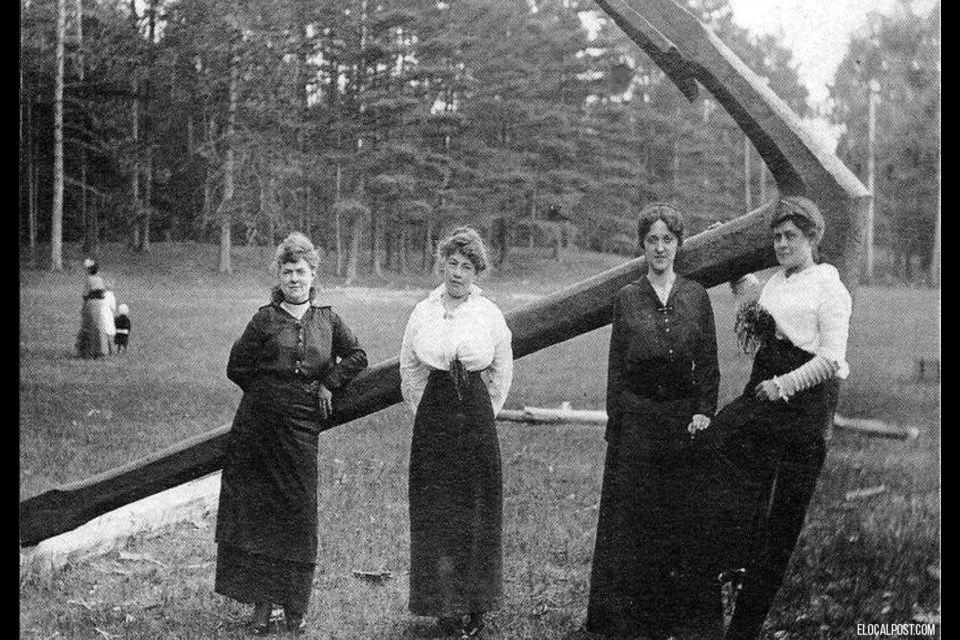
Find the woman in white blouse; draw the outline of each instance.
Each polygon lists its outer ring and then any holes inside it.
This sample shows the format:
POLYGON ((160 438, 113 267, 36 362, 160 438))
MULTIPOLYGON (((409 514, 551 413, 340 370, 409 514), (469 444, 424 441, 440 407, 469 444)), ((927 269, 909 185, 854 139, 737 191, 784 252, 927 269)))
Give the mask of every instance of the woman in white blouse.
POLYGON ((438 244, 437 259, 443 283, 415 306, 405 330, 400 357, 401 389, 406 404, 415 416, 410 458, 409 493, 411 533, 410 609, 413 614, 436 617, 444 634, 467 638, 476 636, 483 627, 483 614, 498 607, 502 596, 502 490, 500 453, 494 418, 503 406, 512 380, 511 333, 500 310, 473 282, 488 266, 484 242, 475 230, 462 226, 438 244))
MULTIPOLYGON (((743 394, 721 410, 714 419, 714 428, 724 435, 723 453, 740 473, 728 496, 731 503, 740 503, 740 516, 750 533, 742 585, 726 639, 756 639, 782 581, 803 523, 826 454, 826 440, 835 410, 839 381, 849 375, 846 353, 852 299, 834 266, 817 262, 817 249, 826 225, 816 204, 803 196, 781 197, 772 219, 773 244, 780 267, 760 290, 757 279, 750 274, 733 285, 740 300, 736 329, 744 350, 756 349, 751 376, 743 394)), ((727 529, 727 536, 740 537, 727 529)))

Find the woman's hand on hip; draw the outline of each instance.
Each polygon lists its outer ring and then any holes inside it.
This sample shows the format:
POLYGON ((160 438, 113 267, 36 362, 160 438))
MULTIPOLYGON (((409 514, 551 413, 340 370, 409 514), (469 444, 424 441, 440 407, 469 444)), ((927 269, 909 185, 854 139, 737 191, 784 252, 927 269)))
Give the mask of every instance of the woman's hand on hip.
POLYGON ((325 420, 331 417, 333 412, 332 405, 332 393, 325 385, 321 384, 318 389, 318 399, 321 418, 325 420))
POLYGON ((755 397, 759 400, 777 401, 780 397, 779 389, 772 379, 760 382, 755 388, 755 397))
POLYGON ((711 418, 703 414, 694 414, 690 423, 687 428, 692 438, 695 437, 698 432, 707 429, 711 422, 711 418))

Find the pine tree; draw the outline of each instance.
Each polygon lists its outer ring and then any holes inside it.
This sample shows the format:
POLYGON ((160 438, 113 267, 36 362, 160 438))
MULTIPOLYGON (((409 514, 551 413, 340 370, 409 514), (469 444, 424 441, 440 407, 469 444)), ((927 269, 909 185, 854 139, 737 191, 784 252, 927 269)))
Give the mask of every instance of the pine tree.
POLYGON ((939 4, 928 19, 914 14, 910 4, 903 1, 892 15, 872 13, 863 31, 852 39, 849 52, 838 69, 830 94, 835 107, 831 118, 846 125, 846 132, 839 141, 839 154, 857 174, 865 175, 868 88, 872 80, 879 83, 880 93, 877 109, 877 162, 875 205, 877 211, 875 240, 879 245, 888 247, 893 256, 893 270, 898 276, 911 280, 914 276, 914 258, 918 259, 920 270, 929 271, 933 254, 939 187, 936 179, 940 145, 939 4))

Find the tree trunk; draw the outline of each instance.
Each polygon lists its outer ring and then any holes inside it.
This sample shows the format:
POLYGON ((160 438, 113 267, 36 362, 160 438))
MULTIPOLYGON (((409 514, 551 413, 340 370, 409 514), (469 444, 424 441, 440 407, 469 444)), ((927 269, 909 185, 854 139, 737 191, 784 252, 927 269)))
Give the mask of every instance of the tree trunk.
POLYGON ((335 205, 339 204, 341 197, 341 167, 338 161, 336 168, 336 172, 334 217, 335 233, 336 259, 336 272, 337 276, 343 276, 343 269, 341 217, 340 208, 335 205))
POLYGON ((140 164, 139 153, 136 148, 139 142, 139 126, 140 100, 137 96, 138 90, 137 72, 135 70, 133 82, 134 99, 132 103, 132 139, 135 150, 132 164, 131 183, 131 208, 130 235, 129 240, 131 248, 135 250, 139 247, 139 216, 141 211, 140 200, 140 164))
MULTIPOLYGON (((205 240, 207 235, 207 230, 210 223, 212 211, 214 192, 214 173, 212 169, 213 162, 209 157, 205 161, 205 171, 203 191, 203 200, 201 208, 200 226, 200 239, 205 240)), ((215 121, 213 116, 211 115, 206 127, 207 144, 210 150, 210 155, 214 157, 215 141, 215 121)))
POLYGON ((501 232, 499 244, 499 250, 497 267, 500 268, 507 264, 508 259, 511 246, 510 225, 507 218, 500 218, 500 230, 501 232))
POLYGON ((305 204, 304 193, 302 188, 293 187, 291 199, 296 211, 296 229, 301 232, 305 232, 305 213, 304 215, 305 204))
POLYGON ((750 140, 745 134, 743 138, 744 142, 743 146, 744 152, 744 193, 745 211, 751 211, 753 207, 752 198, 752 178, 751 153, 750 140))
MULTIPOLYGON (((84 144, 80 144, 78 151, 79 155, 80 175, 80 211, 83 233, 82 251, 86 255, 96 255, 97 249, 95 239, 91 237, 91 223, 88 202, 86 149, 84 144)), ((76 51, 74 57, 74 61, 78 80, 82 86, 85 79, 85 71, 82 50, 82 44, 83 36, 82 31, 83 17, 82 0, 75 0, 74 9, 76 24, 76 51)))
POLYGON ((276 237, 276 222, 277 218, 276 203, 276 179, 272 172, 267 181, 267 192, 269 208, 268 227, 268 245, 272 246, 277 242, 276 237))
POLYGON ((305 188, 306 189, 305 206, 305 222, 304 231, 308 238, 312 238, 313 219, 312 208, 313 204, 312 199, 312 188, 308 183, 305 188))
MULTIPOLYGON (((141 107, 139 75, 140 71, 139 64, 135 63, 131 79, 131 88, 133 96, 131 107, 131 138, 133 149, 133 158, 131 164, 131 198, 128 242, 131 249, 136 250, 139 246, 140 181, 140 161, 139 142, 140 136, 139 123, 141 107)), ((138 41, 140 36, 137 25, 138 19, 135 0, 130 0, 130 19, 133 38, 138 41)))
POLYGON ((384 249, 386 254, 386 271, 399 273, 400 269, 400 258, 399 254, 400 242, 400 231, 396 222, 390 220, 386 225, 386 233, 384 245, 384 249))
POLYGON ((296 37, 296 72, 294 78, 296 83, 297 109, 297 147, 301 172, 300 177, 300 196, 301 228, 308 238, 312 238, 312 192, 310 182, 310 164, 307 160, 306 125, 309 107, 307 86, 309 81, 308 70, 310 47, 307 30, 309 25, 308 7, 310 3, 306 0, 296 0, 295 5, 294 18, 295 22, 293 26, 296 37))
POLYGON ((99 255, 100 251, 100 226, 99 221, 100 211, 100 207, 96 206, 95 201, 88 206, 89 240, 89 250, 92 255, 99 255))
POLYGON ((384 235, 385 231, 383 221, 378 221, 376 214, 371 214, 372 243, 372 266, 373 274, 379 277, 383 277, 384 273, 383 264, 384 242, 384 235))
POLYGON ((224 175, 224 193, 220 208, 220 246, 219 269, 221 273, 232 273, 231 254, 231 230, 234 193, 234 148, 236 143, 235 136, 235 124, 238 96, 239 73, 235 39, 237 35, 232 33, 232 38, 230 54, 230 72, 227 127, 226 135, 227 147, 225 158, 224 175))
POLYGON ((393 250, 393 237, 388 228, 384 233, 383 245, 384 249, 384 264, 385 270, 390 271, 394 269, 392 260, 393 250))
POLYGON ((361 241, 362 231, 365 221, 365 216, 357 215, 352 225, 350 246, 348 259, 346 267, 346 285, 351 285, 356 279, 358 270, 359 256, 361 249, 361 241))
POLYGON ((423 250, 422 272, 428 272, 432 266, 433 242, 433 237, 432 221, 428 219, 425 224, 425 242, 423 250))
MULTIPOLYGON (((532 196, 530 212, 530 217, 531 221, 535 221, 537 217, 537 202, 538 190, 536 185, 535 185, 532 196)), ((535 245, 535 232, 536 230, 534 225, 530 225, 528 231, 528 248, 533 249, 535 245)), ((537 176, 537 180, 539 180, 539 176, 537 176)))
POLYGON ((404 274, 408 271, 407 260, 407 252, 408 224, 401 223, 400 231, 398 235, 398 265, 400 273, 404 274))
POLYGON ((80 180, 81 184, 80 189, 80 213, 82 224, 82 252, 86 255, 90 255, 94 254, 93 242, 91 236, 91 223, 89 215, 89 211, 86 185, 87 181, 85 155, 85 151, 81 148, 79 152, 80 158, 80 180))
MULTIPOLYGON (((87 161, 85 145, 81 144, 79 150, 79 158, 81 181, 80 204, 81 218, 83 222, 83 251, 85 255, 97 255, 99 251, 99 244, 97 235, 98 229, 96 214, 91 215, 91 209, 89 205, 87 182, 87 161)), ((78 79, 82 87, 85 80, 85 66, 83 58, 83 13, 82 0, 75 0, 76 28, 76 40, 77 50, 75 56, 75 62, 78 79)))
POLYGON ((62 249, 62 232, 64 185, 63 128, 64 55, 66 11, 65 0, 57 0, 57 31, 56 36, 54 110, 54 147, 53 194, 51 237, 51 271, 63 271, 62 249))
POLYGON ((204 239, 211 215, 211 205, 213 197, 213 185, 212 172, 208 166, 205 172, 201 208, 201 214, 199 224, 199 239, 204 239))
POLYGON ((152 194, 153 172, 153 133, 150 127, 151 106, 150 101, 150 75, 154 67, 156 24, 156 8, 157 0, 150 0, 148 7, 148 29, 147 78, 143 113, 145 117, 144 130, 144 137, 147 145, 146 152, 146 164, 144 174, 144 203, 141 211, 140 224, 141 228, 137 250, 149 254, 151 247, 152 194))
POLYGON ((267 228, 267 245, 272 244, 272 237, 270 233, 272 230, 271 219, 269 185, 270 181, 267 175, 266 161, 259 162, 258 183, 260 199, 260 207, 259 218, 263 221, 267 228))
POLYGON ((142 209, 141 226, 138 249, 139 252, 149 253, 151 249, 150 231, 152 215, 152 194, 153 172, 153 159, 152 149, 148 149, 144 179, 144 205, 142 209))

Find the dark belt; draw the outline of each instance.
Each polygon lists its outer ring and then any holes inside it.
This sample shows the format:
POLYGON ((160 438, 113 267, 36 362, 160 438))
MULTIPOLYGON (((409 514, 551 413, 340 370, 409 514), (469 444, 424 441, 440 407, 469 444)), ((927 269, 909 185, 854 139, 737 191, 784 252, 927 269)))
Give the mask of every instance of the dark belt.
POLYGON ((318 397, 320 384, 320 380, 313 378, 309 378, 289 372, 278 373, 261 374, 258 381, 259 385, 262 389, 269 389, 271 393, 281 394, 286 393, 297 393, 306 394, 314 398, 318 397))
POLYGON ((661 401, 674 400, 696 396, 696 385, 693 375, 693 362, 689 360, 657 358, 643 361, 627 369, 623 381, 625 389, 638 397, 661 401))

